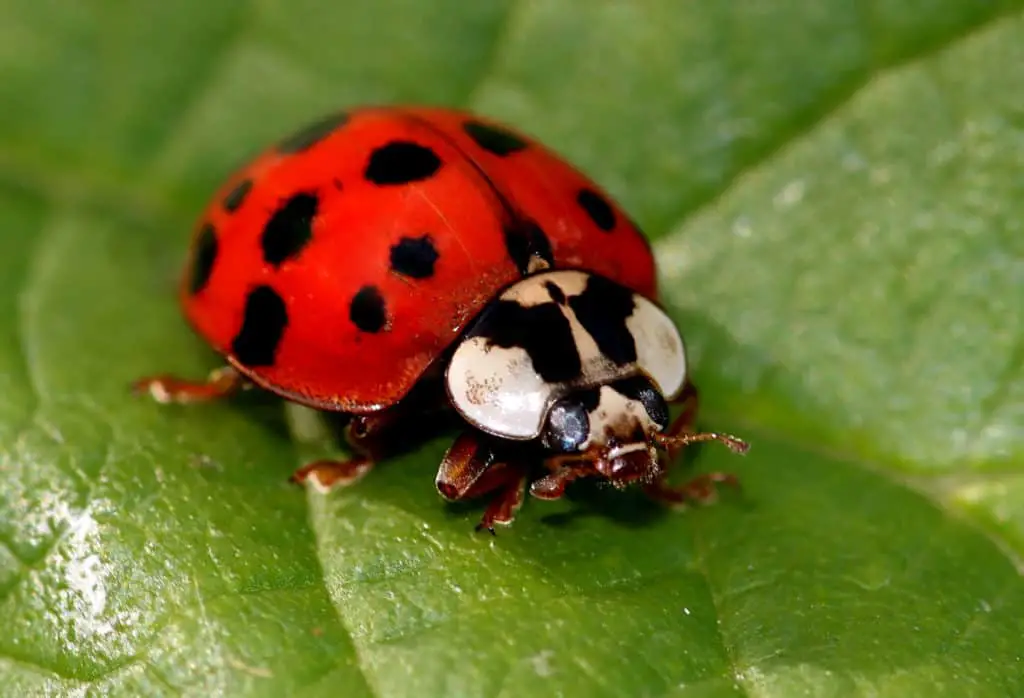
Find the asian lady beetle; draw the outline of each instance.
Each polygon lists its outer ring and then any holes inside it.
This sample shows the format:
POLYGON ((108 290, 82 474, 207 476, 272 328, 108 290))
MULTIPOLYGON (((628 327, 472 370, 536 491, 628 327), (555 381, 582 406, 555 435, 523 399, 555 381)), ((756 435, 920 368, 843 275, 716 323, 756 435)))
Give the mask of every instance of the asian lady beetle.
POLYGON ((334 114, 283 140, 231 177, 202 214, 179 293, 188 321, 228 362, 200 383, 163 375, 141 379, 135 386, 161 402, 211 401, 252 383, 298 403, 350 415, 345 437, 358 455, 346 462, 317 462, 300 469, 292 479, 327 486, 351 483, 387 454, 405 422, 434 407, 455 412, 464 428, 443 459, 435 483, 441 495, 450 501, 494 493, 479 527, 511 523, 537 466, 530 492, 539 499, 558 499, 572 480, 594 475, 620 488, 638 481, 653 498, 671 503, 706 499, 728 475, 706 474, 678 488, 664 483, 669 464, 679 448, 696 441, 719 441, 742 453, 748 445, 727 434, 690 432, 696 411, 696 391, 688 381, 684 343, 675 325, 656 303, 656 267, 644 235, 601 188, 547 148, 501 124, 465 112, 435 108, 380 107, 334 114), (683 403, 681 416, 669 422, 669 402, 683 403))

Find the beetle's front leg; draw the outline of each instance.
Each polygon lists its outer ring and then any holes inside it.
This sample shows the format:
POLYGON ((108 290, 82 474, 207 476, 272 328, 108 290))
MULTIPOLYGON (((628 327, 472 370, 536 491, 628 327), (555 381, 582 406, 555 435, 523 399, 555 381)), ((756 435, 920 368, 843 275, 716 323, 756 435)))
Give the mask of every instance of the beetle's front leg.
POLYGON ((494 534, 494 526, 511 524, 524 499, 528 469, 525 464, 517 460, 500 459, 493 446, 485 441, 478 432, 466 431, 459 436, 445 455, 437 474, 436 485, 439 492, 446 500, 455 501, 470 499, 493 492, 493 496, 476 530, 486 529, 494 534))
POLYGON ((547 475, 533 482, 530 488, 531 495, 541 500, 556 500, 561 498, 564 494, 568 485, 574 480, 596 474, 591 461, 587 458, 575 455, 567 456, 552 456, 545 460, 545 465, 550 471, 547 475))

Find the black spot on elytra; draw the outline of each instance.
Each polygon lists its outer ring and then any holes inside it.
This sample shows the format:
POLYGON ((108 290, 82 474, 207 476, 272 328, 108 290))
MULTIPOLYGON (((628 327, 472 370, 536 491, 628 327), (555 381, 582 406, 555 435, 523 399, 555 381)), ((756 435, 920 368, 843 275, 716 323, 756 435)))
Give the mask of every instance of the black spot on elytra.
POLYGON ((637 358, 635 339, 625 323, 635 309, 633 293, 628 289, 601 276, 591 275, 582 294, 569 298, 569 305, 586 331, 592 336, 598 347, 605 356, 617 365, 635 362, 637 358))
POLYGON ((232 353, 237 361, 245 367, 270 366, 274 364, 278 347, 288 323, 287 309, 283 300, 273 288, 263 285, 255 288, 247 296, 244 310, 242 327, 232 342, 232 353))
POLYGON ((468 121, 463 124, 464 130, 474 141, 481 148, 495 155, 506 156, 525 149, 528 143, 519 136, 504 128, 495 125, 491 125, 476 121, 468 121))
POLYGON ((349 313, 350 319, 359 330, 369 333, 377 333, 384 329, 387 323, 386 307, 384 299, 378 288, 370 284, 361 288, 353 297, 350 303, 349 313))
POLYGON ((544 282, 544 286, 552 300, 559 305, 564 305, 566 302, 566 297, 562 289, 555 283, 549 280, 544 282))
POLYGON ((222 202, 223 208, 229 213, 233 213, 241 207, 253 186, 253 181, 247 178, 238 183, 224 198, 222 202))
POLYGON ((433 276, 435 264, 440 257, 430 236, 424 235, 416 238, 404 237, 390 249, 390 267, 393 272, 416 279, 425 279, 433 276))
POLYGON ((581 361, 568 320, 556 304, 547 303, 531 306, 523 306, 513 301, 497 300, 481 316, 471 335, 485 337, 491 345, 506 348, 517 347, 523 349, 531 359, 534 369, 542 379, 550 383, 560 383, 578 378, 582 369, 581 361))
POLYGON ((664 429, 669 425, 669 409, 662 395, 654 386, 649 379, 642 376, 636 376, 615 381, 610 387, 628 399, 641 403, 652 421, 664 429))
POLYGON ((323 140, 341 126, 347 122, 349 116, 344 112, 337 112, 307 125, 303 128, 282 140, 278 145, 277 150, 282 153, 291 154, 301 152, 310 148, 323 140))
POLYGON ((535 258, 543 260, 550 266, 554 263, 552 248, 549 239, 542 229, 533 220, 517 220, 504 228, 504 238, 506 249, 514 264, 522 275, 526 275, 529 271, 531 261, 535 258))
POLYGON ((312 225, 319 206, 319 198, 313 193, 298 193, 286 200, 273 214, 262 231, 261 244, 264 260, 269 264, 278 266, 287 260, 296 257, 312 239, 312 225))
POLYGON ((365 179, 374 184, 381 186, 400 185, 427 179, 434 175, 442 165, 438 155, 430 148, 411 141, 392 141, 377 148, 370 154, 364 174, 365 179))
POLYGON ((207 223, 200 228, 193 247, 190 273, 188 283, 189 292, 194 295, 203 290, 210 278, 218 253, 218 242, 215 229, 211 224, 207 223))
POLYGON ((598 228, 605 232, 610 232, 615 228, 616 218, 614 210, 608 201, 600 194, 592 189, 584 188, 577 193, 577 202, 598 228))

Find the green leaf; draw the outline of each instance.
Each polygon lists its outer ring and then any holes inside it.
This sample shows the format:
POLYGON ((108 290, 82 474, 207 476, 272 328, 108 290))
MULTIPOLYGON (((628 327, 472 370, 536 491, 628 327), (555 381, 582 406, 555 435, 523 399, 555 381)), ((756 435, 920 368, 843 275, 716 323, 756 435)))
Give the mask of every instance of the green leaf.
POLYGON ((136 3, 7 0, 0 13, 0 195, 0 620, 0 682, 4 695, 508 696, 1003 696, 1024 694, 1024 313, 1024 178, 1024 3, 1007 0, 764 1, 734 3, 408 0, 136 3), (479 507, 446 507, 431 482, 449 435, 376 470, 352 489, 324 496, 287 485, 287 474, 309 457, 336 451, 304 413, 257 395, 217 405, 168 408, 129 395, 130 380, 157 370, 199 376, 217 363, 182 321, 172 292, 193 218, 224 174, 266 143, 330 108, 396 100, 474 107, 539 136, 608 187, 656 239, 665 303, 684 328, 702 395, 702 426, 742 434, 754 445, 745 459, 711 446, 688 454, 694 468, 738 472, 745 492, 685 513, 664 512, 635 495, 580 488, 561 503, 527 502, 515 526, 494 538, 473 534, 479 507))

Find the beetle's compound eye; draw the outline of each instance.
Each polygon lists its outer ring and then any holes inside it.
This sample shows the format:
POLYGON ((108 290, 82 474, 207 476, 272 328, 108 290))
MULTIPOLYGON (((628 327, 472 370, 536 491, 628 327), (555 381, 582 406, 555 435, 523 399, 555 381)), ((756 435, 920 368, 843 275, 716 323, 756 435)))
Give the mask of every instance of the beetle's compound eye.
POLYGON ((559 453, 574 453, 579 451, 581 446, 588 440, 590 425, 588 411, 580 402, 567 399, 558 402, 550 409, 542 436, 542 442, 547 449, 559 453))
POLYGON ((654 385, 648 378, 641 376, 634 376, 614 382, 611 387, 626 398, 641 404, 652 422, 662 429, 669 426, 669 409, 664 398, 654 385))

